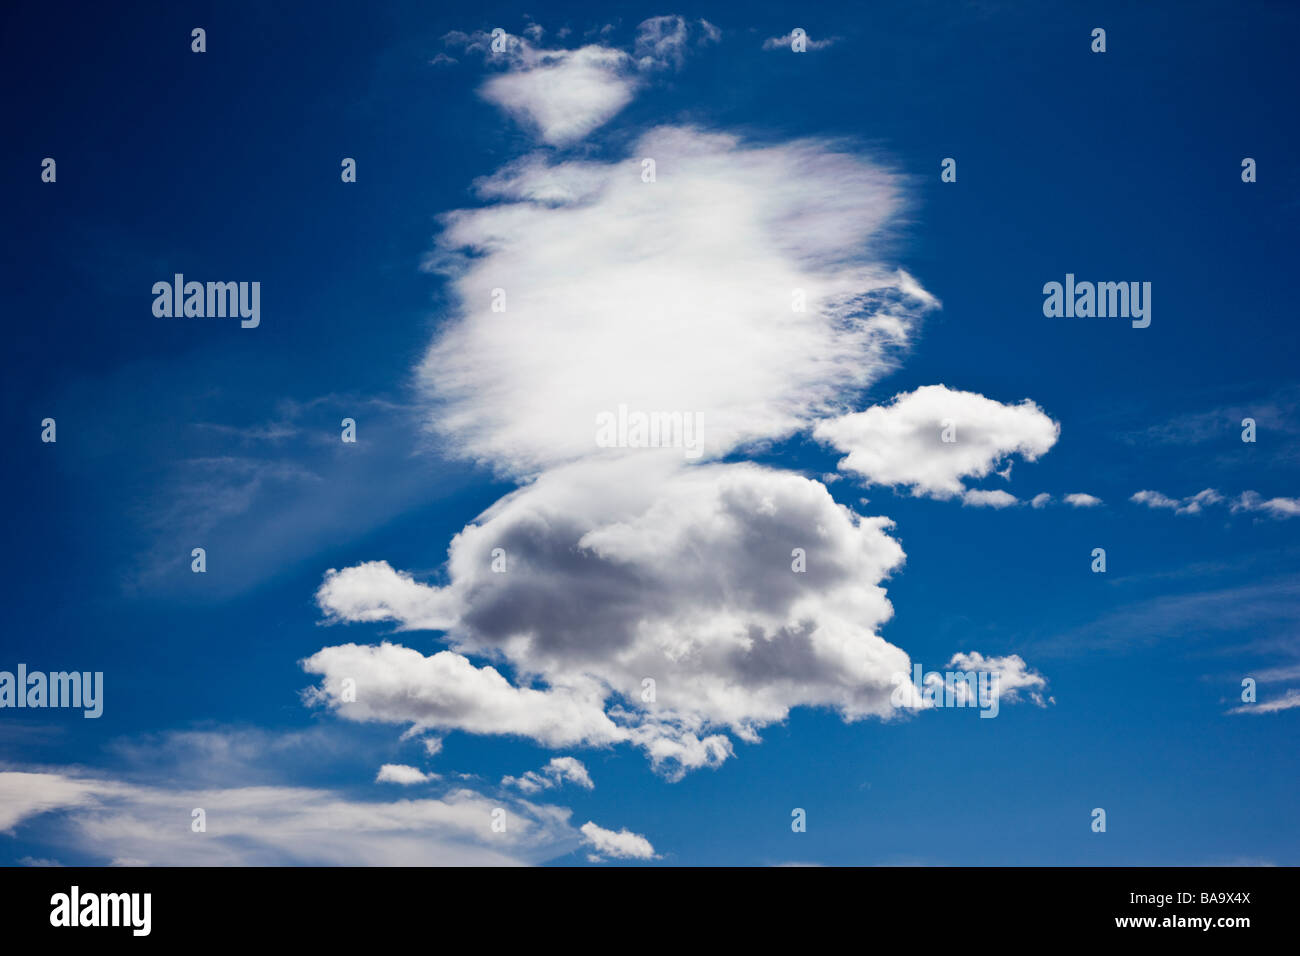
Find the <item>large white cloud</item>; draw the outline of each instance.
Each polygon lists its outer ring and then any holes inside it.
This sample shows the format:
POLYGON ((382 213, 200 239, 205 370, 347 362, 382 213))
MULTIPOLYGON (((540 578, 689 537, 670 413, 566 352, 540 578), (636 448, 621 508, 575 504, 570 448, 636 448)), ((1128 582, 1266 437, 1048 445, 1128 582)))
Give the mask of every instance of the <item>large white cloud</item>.
MULTIPOLYGON (((882 251, 903 206, 901 180, 847 143, 813 139, 764 145, 693 126, 650 129, 619 161, 561 160, 547 150, 520 157, 474 184, 484 206, 448 213, 428 267, 447 275, 454 304, 418 371, 431 403, 430 427, 450 453, 481 462, 522 483, 453 538, 438 583, 427 583, 380 560, 328 572, 316 596, 327 620, 436 632, 443 648, 428 654, 391 643, 326 647, 303 662, 321 680, 306 696, 344 719, 404 724, 409 732, 446 731, 524 736, 550 747, 632 745, 668 777, 720 763, 733 753, 730 734, 749 741, 797 707, 827 707, 847 720, 894 717, 891 676, 910 669, 908 656, 879 633, 894 612, 882 586, 905 558, 887 517, 864 517, 835 502, 823 484, 791 473, 719 459, 835 419, 829 435, 853 439, 859 422, 848 414, 862 390, 891 369, 922 313, 938 304, 914 279, 885 261, 882 251), (616 410, 693 416, 701 431, 703 458, 688 462, 679 448, 610 447, 596 439, 599 416, 616 410)), ((960 423, 967 458, 904 478, 945 493, 1015 450, 1032 459, 1055 442, 1057 426, 1030 402, 1015 407, 940 387, 904 396, 886 415, 892 419, 936 397, 960 423)), ((680 25, 672 18, 642 29, 642 53, 668 63, 682 46, 680 25)), ((971 503, 1014 504, 1006 493, 981 493, 971 503)), ((905 460, 913 444, 902 439, 892 452, 905 460)), ((909 465, 892 460, 882 467, 889 476, 909 465)))
MULTIPOLYGON (((1010 455, 1018 454, 1030 462, 1049 451, 1059 436, 1060 426, 1028 398, 1016 406, 1003 404, 976 393, 951 389, 942 385, 930 385, 896 396, 892 402, 823 422, 814 429, 815 437, 848 454, 839 464, 840 469, 861 475, 865 483, 909 487, 913 495, 949 498, 965 493, 964 478, 985 477, 1010 455)), ((969 504, 1011 504, 1000 496, 978 499, 969 504)))
POLYGON ((432 424, 463 453, 519 475, 596 455, 596 416, 623 406, 644 412, 675 412, 700 417, 705 456, 721 456, 743 442, 789 435, 827 414, 842 411, 854 392, 888 371, 892 349, 905 343, 916 317, 936 303, 913 279, 876 259, 872 244, 902 208, 899 182, 883 169, 832 143, 813 140, 763 146, 699 129, 668 127, 651 130, 621 162, 555 162, 540 156, 525 157, 477 185, 492 205, 448 214, 430 267, 446 272, 463 309, 447 322, 423 363, 420 375, 435 402, 432 424), (642 157, 656 160, 656 182, 642 182, 642 157), (505 290, 506 311, 493 311, 493 289, 505 290))
POLYGON ((394 620, 401 628, 442 630, 454 649, 429 656, 393 645, 327 647, 305 662, 306 670, 325 676, 313 696, 346 718, 411 724, 416 727, 525 735, 551 746, 629 742, 643 747, 665 772, 717 763, 731 752, 726 740, 706 732, 724 727, 747 739, 797 706, 831 706, 848 719, 890 715, 890 674, 909 667, 907 655, 877 635, 893 612, 880 582, 904 560, 887 518, 863 518, 835 502, 821 483, 744 463, 688 467, 661 456, 557 468, 493 506, 452 541, 445 587, 421 585, 380 562, 329 573, 316 596, 327 616, 344 621, 394 620), (491 667, 476 668, 467 655, 504 659, 523 684, 516 689, 491 667), (344 701, 343 680, 356 681, 356 701, 344 701), (655 681, 654 703, 642 700, 645 679, 655 681), (504 551, 505 573, 492 570, 497 549, 504 551))

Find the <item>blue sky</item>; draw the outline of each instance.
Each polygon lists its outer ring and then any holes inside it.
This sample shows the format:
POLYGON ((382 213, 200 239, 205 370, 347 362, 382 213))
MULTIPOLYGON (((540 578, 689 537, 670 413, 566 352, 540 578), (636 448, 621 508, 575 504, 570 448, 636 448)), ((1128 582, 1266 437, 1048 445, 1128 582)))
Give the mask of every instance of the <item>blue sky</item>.
POLYGON ((895 3, 797 8, 770 3, 652 8, 627 4, 299 10, 238 3, 110 13, 56 5, 10 12, 3 37, 9 100, 6 406, 11 412, 4 669, 103 671, 105 712, 0 709, 0 862, 112 863, 1209 864, 1298 862, 1294 688, 1300 688, 1296 334, 1289 316, 1298 191, 1290 37, 1300 13, 1283 5, 895 3), (714 437, 698 463, 649 449, 587 450, 591 408, 612 408, 622 389, 701 416, 714 437), (900 659, 937 671, 971 651, 994 663, 1007 688, 996 720, 968 708, 883 712, 879 686, 900 659), (155 317, 150 288, 179 272, 192 279, 261 282, 261 323, 155 317), (1042 287, 1065 278, 1152 283, 1151 320, 1045 317, 1042 287), (813 318, 772 317, 764 281, 809 283, 813 318), (949 409, 976 464, 962 471, 927 429, 949 409), (635 667, 659 654, 664 712, 639 707, 635 667), (559 757, 580 760, 593 786, 555 770, 537 789, 506 783, 559 757), (333 683, 364 664, 373 695, 349 712, 333 683), (826 544, 801 580, 788 567, 802 527, 826 544), (480 560, 496 530, 520 564, 495 577, 480 560), (375 780, 384 764, 429 775, 415 784, 375 780), (438 665, 372 656, 385 640, 438 665), (798 24, 814 43, 804 54, 776 42, 798 24), (650 760, 657 748, 692 751, 701 765, 650 760), (504 316, 484 309, 497 280, 512 298, 504 316), (735 635, 767 629, 747 655, 726 650, 735 635), (968 491, 1002 491, 1016 502, 982 508, 968 491), (1244 677, 1257 680, 1257 710, 1238 711, 1244 677), (839 466, 853 451, 885 458, 864 471, 839 466), (485 666, 511 683, 485 704, 485 666), (492 832, 488 812, 501 807, 515 826, 492 832), (340 442, 341 418, 357 420, 357 444, 340 442), (206 548, 207 572, 190 572, 190 548, 206 548), (657 181, 640 182, 642 156, 656 156, 657 181), (340 182, 341 158, 357 159, 357 182, 340 182), (486 45, 495 26, 511 38, 500 55, 486 45), (39 441, 43 418, 57 420, 57 443, 39 441), (1092 28, 1107 30, 1107 52, 1090 52, 1092 28), (190 52, 193 27, 207 30, 207 52, 190 52), (943 158, 957 159, 957 182, 940 182, 943 158), (191 831, 192 808, 206 808, 208 832, 191 831), (57 160, 57 182, 40 181, 42 158, 57 160))

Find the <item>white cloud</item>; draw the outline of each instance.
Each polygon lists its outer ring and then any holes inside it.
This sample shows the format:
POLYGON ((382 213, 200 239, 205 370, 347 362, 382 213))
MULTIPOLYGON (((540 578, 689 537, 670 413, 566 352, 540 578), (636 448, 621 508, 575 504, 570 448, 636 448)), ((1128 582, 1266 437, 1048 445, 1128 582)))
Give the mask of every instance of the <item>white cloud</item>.
POLYGON ((639 66, 646 69, 681 68, 692 39, 698 47, 721 40, 721 30, 704 19, 690 23, 680 16, 668 15, 649 18, 639 24, 636 36, 634 54, 639 66))
MULTIPOLYGON (((326 574, 316 598, 327 620, 434 631, 444 649, 427 654, 391 643, 326 647, 302 663, 321 679, 306 697, 345 719, 405 724, 408 731, 518 735, 552 748, 635 746, 668 778, 727 760, 734 736, 750 742, 797 707, 827 707, 846 720, 894 718, 892 674, 911 671, 907 654, 878 633, 893 612, 882 585, 905 558, 887 518, 863 516, 835 502, 821 482, 747 463, 716 463, 722 455, 799 432, 850 409, 859 392, 889 370, 922 313, 938 304, 913 278, 880 260, 874 244, 903 210, 899 181, 842 143, 814 140, 762 145, 695 128, 663 127, 650 131, 617 162, 561 161, 540 152, 519 158, 475 185, 486 206, 449 213, 428 267, 446 273, 456 303, 419 370, 431 401, 430 426, 454 455, 474 459, 522 483, 455 536, 434 584, 375 560, 326 574), (595 416, 619 407, 700 415, 706 457, 686 463, 679 450, 597 447, 595 416), (656 159, 656 182, 641 179, 641 158, 656 159), (492 289, 506 290, 506 311, 491 310, 492 289)), ((951 400, 980 458, 957 466, 957 476, 982 474, 1013 450, 1034 457, 1055 442, 1057 426, 1030 402, 1011 407, 940 387, 914 394, 951 400)), ((540 787, 545 773, 509 780, 540 787)))
POLYGON ((557 145, 580 139, 610 119, 631 101, 638 81, 628 72, 631 66, 627 53, 596 45, 570 50, 536 51, 524 42, 524 52, 517 57, 515 67, 486 81, 480 93, 516 119, 535 128, 543 141, 557 145))
POLYGON ((1300 664, 1292 664, 1268 668, 1255 674, 1259 683, 1270 683, 1300 679, 1300 664))
POLYGON ((653 859, 655 855, 654 848, 645 837, 631 832, 625 828, 617 832, 605 829, 589 821, 580 828, 585 843, 593 847, 595 852, 591 855, 591 859, 599 859, 604 856, 623 859, 653 859))
POLYGON ((999 695, 1002 702, 1014 703, 1019 700, 1024 690, 1038 706, 1045 706, 1045 701, 1041 693, 1046 687, 1047 681, 1041 674, 1031 669, 1019 655, 1013 654, 1000 657, 987 657, 979 652, 955 653, 946 666, 950 669, 966 672, 987 672, 998 676, 999 695))
MULTIPOLYGON (((793 31, 782 36, 767 38, 762 45, 762 49, 767 51, 776 50, 790 51, 792 47, 793 31)), ((840 37, 832 36, 818 41, 810 37, 806 37, 805 43, 806 51, 810 52, 827 48, 840 41, 840 37)))
POLYGON ((897 395, 890 404, 876 406, 817 424, 813 436, 849 454, 838 464, 840 469, 861 475, 866 483, 910 487, 913 495, 950 498, 966 492, 962 478, 986 476, 1009 455, 1018 454, 1031 462, 1049 450, 1059 437, 1060 426, 1028 399, 1017 405, 1005 405, 976 393, 954 390, 940 384, 897 395), (944 441, 949 424, 954 441, 944 441))
POLYGON ((1204 506, 1216 504, 1223 501, 1223 496, 1213 489, 1206 489, 1181 502, 1181 506, 1177 508, 1177 513, 1198 514, 1204 506))
POLYGON ((1030 503, 1034 509, 1040 509, 1045 507, 1052 501, 1052 496, 1047 493, 1039 493, 1033 497, 1030 503))
POLYGON ((1264 500, 1256 491, 1246 491, 1232 503, 1231 508, 1232 512, 1265 512, 1275 518, 1287 518, 1300 515, 1300 498, 1275 497, 1271 499, 1264 500))
POLYGON ((1173 499, 1159 492, 1150 490, 1142 490, 1131 496, 1130 501, 1143 504, 1153 509, 1161 509, 1174 510, 1176 514, 1199 514, 1205 506, 1223 502, 1223 496, 1213 489, 1208 488, 1191 496, 1180 499, 1173 499))
POLYGON ((527 156, 477 184, 481 195, 499 202, 449 214, 429 267, 447 273, 463 307, 448 320, 419 372, 434 402, 431 425, 461 453, 525 476, 568 461, 627 453, 595 447, 596 417, 623 404, 634 410, 691 413, 700 417, 705 456, 720 457, 744 442, 780 437, 801 430, 883 374, 920 314, 936 302, 907 275, 873 259, 870 242, 901 210, 900 184, 891 174, 829 142, 806 140, 772 146, 746 145, 735 137, 689 128, 652 129, 619 162, 553 162, 540 155, 527 156), (641 182, 641 157, 656 158, 657 182, 641 182), (506 312, 492 312, 489 292, 496 287, 506 290, 506 312), (806 312, 793 311, 795 290, 803 290, 806 312))
POLYGON ((1176 509, 1181 505, 1178 500, 1170 498, 1162 493, 1151 490, 1142 490, 1132 495, 1130 500, 1136 503, 1144 504, 1153 509, 1176 509))
POLYGON ((160 865, 247 866, 276 865, 509 865, 535 863, 572 852, 587 839, 567 822, 571 812, 564 808, 486 797, 467 789, 451 790, 438 798, 384 802, 349 799, 327 790, 281 786, 170 788, 141 785, 66 772, 0 772, 0 822, 10 829, 23 824, 25 838, 68 848, 106 862, 160 865), (190 828, 192 807, 205 810, 207 831, 195 834, 190 828), (493 811, 499 806, 507 811, 508 828, 504 834, 492 831, 493 811), (42 815, 58 810, 57 826, 42 815))
POLYGON ((502 780, 502 787, 514 787, 526 793, 535 793, 542 790, 556 788, 567 781, 588 790, 594 789, 594 784, 585 766, 575 758, 567 756, 552 758, 546 766, 537 771, 529 771, 519 777, 506 776, 502 780))
POLYGON ((429 656, 396 645, 326 647, 303 665, 326 678, 313 696, 344 718, 409 723, 425 728, 525 735, 553 747, 627 742, 642 747, 665 774, 716 764, 732 752, 727 739, 707 732, 726 727, 747 740, 797 706, 833 707, 849 720, 892 716, 890 675, 910 668, 907 655, 878 636, 877 629, 893 614, 880 583, 905 557, 885 518, 863 518, 835 503, 823 485, 807 478, 745 464, 686 467, 660 457, 557 468, 499 502, 452 540, 446 587, 416 585, 422 596, 410 601, 397 572, 380 562, 328 574, 316 598, 332 620, 390 620, 402 627, 443 629, 453 649, 429 656), (513 688, 495 669, 472 666, 466 655, 502 656, 518 674, 542 678, 542 687, 513 688), (376 594, 402 594, 402 602, 386 608, 352 579, 377 580, 376 594), (507 573, 492 573, 492 548, 507 553, 507 573), (460 609, 456 619, 420 616, 429 607, 460 609), (656 680, 657 698, 651 705, 641 699, 644 678, 656 680), (343 678, 356 680, 356 702, 342 701, 343 678), (792 571, 794 548, 805 550, 806 572, 792 571))
POLYGON ((426 657, 416 650, 385 642, 376 647, 351 644, 324 648, 301 663, 307 672, 324 675, 321 685, 308 693, 308 702, 328 704, 341 717, 358 721, 409 723, 418 729, 435 728, 458 729, 477 734, 504 734, 525 736, 552 747, 579 744, 602 745, 627 738, 602 711, 603 698, 594 688, 583 692, 573 688, 542 690, 513 686, 493 666, 477 667, 462 655, 445 650, 426 657), (356 681, 356 701, 348 701, 345 680, 356 681))
POLYGON ((1088 508, 1098 506, 1103 503, 1101 499, 1092 495, 1084 493, 1072 493, 1064 496, 1064 501, 1074 507, 1079 508, 1088 508))
POLYGON ((406 765, 392 764, 384 764, 376 776, 376 782, 385 782, 403 785, 412 785, 432 781, 438 779, 437 775, 424 773, 417 768, 406 765))
POLYGON ((1018 498, 1003 490, 989 490, 973 489, 965 492, 962 497, 963 506, 989 507, 999 509, 1019 504, 1018 498))
POLYGON ((38 773, 0 772, 0 833, 10 833, 16 824, 30 816, 54 810, 94 805, 99 797, 119 789, 111 785, 99 785, 93 782, 71 777, 38 773))
MULTIPOLYGON (((1174 510, 1178 514, 1190 515, 1199 514, 1207 506, 1220 504, 1227 499, 1216 490, 1207 488, 1196 494, 1182 499, 1172 498, 1156 491, 1142 490, 1131 496, 1131 501, 1156 509, 1174 510)), ((1287 518, 1300 515, 1300 498, 1275 497, 1267 500, 1254 491, 1246 491, 1230 502, 1230 513, 1264 513, 1273 518, 1287 518)))
MULTIPOLYGON (((484 31, 469 34, 455 30, 443 38, 447 46, 481 55, 487 64, 503 70, 486 80, 478 92, 551 146, 562 146, 580 140, 620 112, 655 72, 682 68, 688 50, 720 40, 721 32, 706 20, 689 22, 678 15, 648 18, 638 26, 632 53, 598 42, 572 49, 539 49, 545 29, 532 22, 523 31, 526 37, 508 34, 499 40, 500 52, 493 52, 493 38, 484 31)), ((456 59, 440 53, 432 62, 437 65, 454 64, 456 59)))
POLYGON ((1300 707, 1300 689, 1289 689, 1283 697, 1257 703, 1238 706, 1229 710, 1228 714, 1258 714, 1275 713, 1300 707))

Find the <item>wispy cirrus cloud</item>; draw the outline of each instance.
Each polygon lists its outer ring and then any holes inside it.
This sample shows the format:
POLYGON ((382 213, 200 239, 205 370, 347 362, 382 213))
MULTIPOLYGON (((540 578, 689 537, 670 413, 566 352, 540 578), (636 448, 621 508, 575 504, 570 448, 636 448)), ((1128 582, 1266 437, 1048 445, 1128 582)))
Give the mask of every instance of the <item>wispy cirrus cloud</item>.
MULTIPOLYGON (((42 849, 42 855, 78 864, 244 866, 325 865, 529 865, 566 855, 591 844, 589 836, 571 824, 569 808, 441 780, 410 765, 385 764, 374 782, 424 786, 418 799, 376 798, 361 780, 352 788, 290 784, 285 780, 301 776, 299 762, 326 760, 338 744, 319 729, 286 734, 245 728, 223 728, 127 738, 114 742, 105 759, 113 768, 0 765, 0 840, 16 838, 42 849)), ((586 768, 560 760, 542 770, 546 779, 559 778, 582 785, 586 768)))
MULTIPOLYGON (((791 51, 795 37, 794 30, 782 36, 771 37, 764 40, 761 48, 766 51, 781 50, 791 51)), ((841 41, 841 37, 833 36, 818 39, 814 39, 808 36, 805 31, 803 35, 805 51, 815 51, 825 49, 841 41)))
POLYGON ((1273 518, 1288 518, 1300 515, 1300 498, 1276 497, 1269 499, 1265 499, 1255 491, 1246 491, 1231 503, 1231 509, 1232 513, 1245 512, 1261 512, 1273 518))
POLYGON ((31 828, 31 838, 102 864, 236 866, 331 865, 517 865, 535 863, 571 852, 584 842, 584 836, 568 824, 569 810, 485 795, 466 788, 453 788, 437 798, 391 801, 353 799, 325 789, 295 786, 218 787, 196 788, 129 783, 106 776, 64 769, 0 772, 0 829, 31 828), (509 820, 505 833, 493 829, 493 812, 504 809, 509 820), (192 830, 192 808, 204 811, 206 831, 192 830), (57 827, 46 827, 45 815, 58 813, 57 827))
POLYGON ((1294 688, 1289 690, 1281 697, 1255 703, 1243 704, 1227 711, 1228 714, 1269 714, 1278 713, 1300 707, 1300 688, 1294 688))
POLYGON ((1182 498, 1172 498, 1158 491, 1142 490, 1132 495, 1130 500, 1153 509, 1170 510, 1180 515, 1198 515, 1208 507, 1227 502, 1231 513, 1257 513, 1273 518, 1288 518, 1300 515, 1300 498, 1277 497, 1265 499, 1257 492, 1249 490, 1230 500, 1215 489, 1207 488, 1193 495, 1182 498))
POLYGON ((1207 506, 1221 503, 1225 498, 1215 489, 1207 488, 1195 494, 1182 498, 1172 498, 1160 492, 1152 490, 1142 490, 1135 493, 1130 497, 1130 501, 1155 509, 1173 510, 1176 514, 1187 515, 1199 514, 1207 506))

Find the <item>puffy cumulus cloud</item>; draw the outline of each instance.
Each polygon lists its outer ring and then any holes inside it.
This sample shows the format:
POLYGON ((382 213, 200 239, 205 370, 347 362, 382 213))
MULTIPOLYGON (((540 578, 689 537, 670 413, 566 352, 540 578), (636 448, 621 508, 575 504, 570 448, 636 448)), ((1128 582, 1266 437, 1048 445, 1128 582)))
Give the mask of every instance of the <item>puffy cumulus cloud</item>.
POLYGON ((1101 499, 1092 495, 1085 493, 1072 493, 1064 496, 1064 501, 1073 507, 1080 508, 1087 508, 1099 506, 1103 503, 1101 499))
POLYGON ((556 468, 491 507, 452 541, 446 586, 419 585, 425 598, 383 608, 382 594, 405 593, 391 583, 405 577, 381 562, 329 573, 316 598, 332 620, 394 621, 402 629, 437 628, 453 646, 430 657, 396 645, 326 647, 303 665, 326 678, 311 694, 345 718, 409 723, 423 728, 521 734, 552 746, 630 742, 645 749, 659 770, 673 776, 690 767, 715 765, 732 752, 726 737, 706 732, 723 727, 748 740, 799 705, 832 707, 849 720, 890 716, 890 675, 909 668, 908 656, 876 633, 893 613, 880 582, 905 559, 887 518, 865 518, 834 502, 823 484, 746 463, 687 467, 664 456, 556 468), (466 654, 506 660, 524 686, 515 689, 492 667, 476 668, 466 654), (456 619, 404 616, 414 607, 457 608, 456 619), (492 572, 494 548, 505 551, 507 573, 492 572), (356 701, 347 702, 342 693, 344 677, 355 679, 356 701), (645 679, 654 680, 654 701, 642 700, 645 679), (366 595, 356 581, 377 581, 375 595, 366 595))
POLYGON ((347 621, 381 621, 397 619, 408 622, 413 626, 440 629, 455 619, 456 611, 450 596, 414 581, 412 575, 396 572, 385 562, 368 562, 349 569, 345 575, 339 575, 332 569, 326 573, 326 582, 330 595, 328 606, 321 604, 331 614, 337 613, 347 621))
POLYGON ((1015 654, 1000 657, 984 655, 974 651, 954 654, 946 666, 950 669, 966 672, 982 672, 998 675, 998 692, 1002 702, 1014 703, 1020 701, 1024 691, 1037 706, 1045 706, 1045 700, 1041 692, 1046 688, 1047 679, 1028 666, 1022 657, 1015 654))
MULTIPOLYGON (((1015 453, 1032 462, 1052 448, 1061 428, 1030 399, 1010 406, 975 393, 955 390, 942 385, 931 385, 895 396, 892 402, 819 423, 813 433, 816 438, 847 454, 837 467, 861 476, 866 483, 909 487, 913 495, 949 498, 965 494, 964 478, 987 476, 1002 461, 1015 453)), ((976 500, 975 504, 1011 503, 1002 499, 976 500)))
POLYGON ((594 784, 585 765, 575 758, 570 756, 552 758, 546 766, 536 771, 528 771, 519 777, 507 776, 502 779, 502 786, 516 788, 526 793, 535 793, 542 790, 555 788, 567 782, 589 790, 594 789, 594 784))
POLYGON ((453 789, 438 798, 384 802, 349 799, 328 790, 282 786, 171 788, 141 785, 66 772, 0 772, 0 803, 7 826, 24 825, 24 838, 65 846, 101 861, 159 865, 247 866, 276 865, 511 865, 541 862, 576 850, 588 838, 570 825, 568 808, 489 798, 467 789, 453 789), (205 809, 207 830, 201 840, 176 822, 197 807, 205 809), (492 831, 493 811, 505 808, 509 825, 505 834, 492 831), (57 826, 49 825, 43 815, 58 810, 57 826))
POLYGON ((1039 493, 1032 498, 1030 503, 1033 509, 1042 509, 1051 503, 1053 497, 1048 493, 1039 493))
POLYGON ((427 774, 414 767, 397 764, 383 764, 376 777, 376 782, 384 782, 405 785, 411 785, 428 782, 438 779, 437 774, 427 774))
POLYGON ((1045 698, 1043 692, 1048 684, 1046 678, 1028 666, 1020 655, 988 656, 975 651, 955 653, 947 663, 945 672, 933 671, 920 674, 920 664, 915 665, 920 681, 914 684, 908 675, 898 671, 892 679, 897 686, 893 700, 896 707, 914 709, 935 708, 944 700, 957 701, 959 706, 975 706, 977 687, 984 686, 986 681, 996 678, 996 696, 999 703, 1019 703, 1024 699, 1022 692, 1041 708, 1055 702, 1054 698, 1045 698), (978 675, 976 684, 972 685, 963 675, 978 675))
POLYGON ((842 409, 849 395, 882 375, 919 315, 937 303, 909 276, 880 262, 870 240, 884 232, 902 208, 899 181, 881 168, 829 142, 809 140, 766 146, 744 144, 736 137, 692 128, 664 127, 647 132, 622 162, 558 162, 530 155, 477 184, 481 195, 499 200, 488 206, 449 213, 428 267, 446 273, 462 306, 448 321, 424 360, 420 376, 434 402, 432 424, 459 452, 518 475, 620 449, 596 448, 596 417, 619 408, 698 415, 706 457, 721 456, 744 442, 787 435, 842 409), (656 159, 656 182, 642 182, 641 157, 656 159), (506 309, 492 311, 492 289, 505 290, 506 309))
POLYGON ((627 738, 602 710, 603 696, 591 686, 584 693, 568 687, 545 690, 514 686, 492 666, 478 667, 461 654, 443 650, 428 657, 413 649, 385 642, 377 647, 351 644, 324 648, 301 663, 306 672, 323 675, 322 683, 307 693, 308 702, 328 705, 345 718, 358 721, 409 723, 416 729, 433 728, 460 729, 471 733, 525 736, 552 747, 579 744, 602 745, 627 738), (355 681, 355 701, 351 699, 349 680, 355 681))
POLYGON ((608 857, 623 859, 654 859, 656 854, 652 845, 644 836, 633 833, 625 828, 617 832, 603 828, 590 821, 580 827, 584 843, 594 848, 588 859, 595 861, 608 857))
POLYGON ((1217 490, 1207 488, 1193 495, 1180 499, 1171 498, 1159 492, 1150 490, 1142 490, 1131 496, 1130 500, 1153 509, 1167 509, 1179 514, 1199 514, 1205 506, 1217 504, 1225 500, 1217 490))
POLYGON ((962 497, 963 506, 988 507, 996 509, 1001 509, 1019 504, 1019 500, 1013 495, 1003 490, 991 490, 973 489, 965 492, 962 497))

